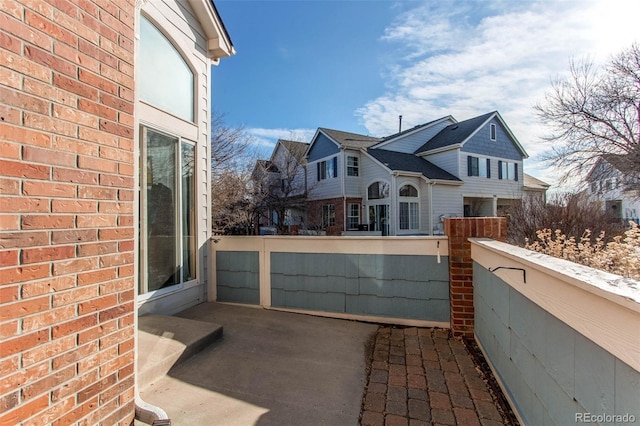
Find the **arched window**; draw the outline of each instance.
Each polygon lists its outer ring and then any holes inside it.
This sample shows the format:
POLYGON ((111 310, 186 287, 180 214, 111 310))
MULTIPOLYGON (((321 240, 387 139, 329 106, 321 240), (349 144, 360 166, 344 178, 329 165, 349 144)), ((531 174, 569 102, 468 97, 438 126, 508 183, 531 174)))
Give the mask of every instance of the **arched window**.
POLYGON ((376 181, 369 186, 367 194, 369 200, 387 198, 389 195, 389 184, 381 181, 376 181))
POLYGON ((402 197, 417 197, 418 195, 417 189, 414 186, 410 185, 405 185, 400 188, 399 192, 399 196, 402 197))
POLYGON ((140 99, 145 101, 169 113, 191 122, 194 122, 194 74, 178 51, 159 29, 143 16, 140 18, 140 67, 137 81, 140 85, 140 99))
POLYGON ((412 185, 406 184, 399 189, 399 212, 398 217, 400 230, 419 230, 419 204, 416 199, 418 196, 418 190, 412 185))

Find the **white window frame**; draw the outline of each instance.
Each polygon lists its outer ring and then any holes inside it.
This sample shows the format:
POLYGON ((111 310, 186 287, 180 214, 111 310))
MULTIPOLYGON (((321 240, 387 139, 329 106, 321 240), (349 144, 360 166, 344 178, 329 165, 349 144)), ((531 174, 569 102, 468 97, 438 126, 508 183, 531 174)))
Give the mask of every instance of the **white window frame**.
POLYGON ((330 226, 335 226, 336 222, 335 221, 335 204, 326 204, 322 206, 322 225, 324 229, 330 226))
POLYGON ((347 207, 348 207, 347 212, 347 230, 354 230, 358 229, 358 225, 360 224, 360 204, 356 203, 349 203, 347 207), (350 225, 355 221, 355 227, 350 225))
POLYGON ((359 158, 358 156, 348 155, 347 158, 347 176, 352 177, 359 177, 359 158))
POLYGON ((400 186, 398 190, 398 198, 399 202, 398 207, 398 229, 401 231, 415 231, 420 229, 420 217, 419 194, 418 189, 412 184, 408 183, 400 186), (415 196, 400 196, 400 191, 407 185, 415 190, 415 196), (403 217, 403 206, 406 206, 406 218, 403 217))
POLYGON ((497 131, 496 124, 492 123, 490 125, 490 140, 492 141, 496 141, 497 139, 497 131))

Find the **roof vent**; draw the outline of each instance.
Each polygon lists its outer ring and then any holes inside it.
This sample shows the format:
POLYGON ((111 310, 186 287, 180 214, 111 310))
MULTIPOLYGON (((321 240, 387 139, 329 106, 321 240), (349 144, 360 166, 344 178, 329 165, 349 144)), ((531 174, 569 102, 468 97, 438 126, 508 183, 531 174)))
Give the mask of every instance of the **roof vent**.
POLYGON ((459 126, 457 125, 453 126, 451 129, 452 131, 458 129, 459 126))

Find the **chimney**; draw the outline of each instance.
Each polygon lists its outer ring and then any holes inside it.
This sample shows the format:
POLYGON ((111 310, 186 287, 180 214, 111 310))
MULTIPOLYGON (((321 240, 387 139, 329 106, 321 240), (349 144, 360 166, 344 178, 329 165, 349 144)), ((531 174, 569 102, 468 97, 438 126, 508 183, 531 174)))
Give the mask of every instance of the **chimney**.
POLYGON ((399 115, 399 129, 398 133, 400 133, 402 130, 402 115, 399 115))

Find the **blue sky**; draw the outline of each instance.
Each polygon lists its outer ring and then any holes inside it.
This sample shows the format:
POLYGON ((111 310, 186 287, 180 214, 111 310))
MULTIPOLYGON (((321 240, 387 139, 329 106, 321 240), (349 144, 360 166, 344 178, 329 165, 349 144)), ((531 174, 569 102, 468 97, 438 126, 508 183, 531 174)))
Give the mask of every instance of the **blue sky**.
POLYGON ((634 0, 566 1, 487 0, 483 1, 265 1, 217 0, 216 5, 237 50, 236 56, 224 59, 213 71, 213 102, 215 111, 226 114, 227 125, 245 127, 267 158, 278 138, 308 141, 318 126, 384 137, 398 130, 398 115, 403 115, 403 129, 451 114, 460 121, 497 109, 531 157, 525 163, 525 171, 553 183, 557 172, 545 169, 537 158, 547 148, 540 141, 546 131, 533 114, 532 106, 542 101, 552 79, 567 73, 569 58, 590 58, 597 64, 604 63, 614 54, 640 40, 637 19, 640 14, 640 2, 634 0))

